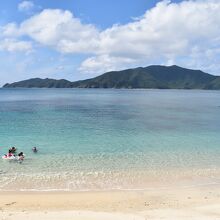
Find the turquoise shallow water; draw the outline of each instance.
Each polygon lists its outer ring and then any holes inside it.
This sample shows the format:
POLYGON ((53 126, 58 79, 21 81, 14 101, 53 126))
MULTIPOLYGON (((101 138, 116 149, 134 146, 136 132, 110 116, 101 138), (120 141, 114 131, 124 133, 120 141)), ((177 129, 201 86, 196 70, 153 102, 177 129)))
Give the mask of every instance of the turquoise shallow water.
POLYGON ((113 90, 91 89, 0 89, 0 155, 6 153, 9 146, 15 146, 26 154, 26 160, 21 164, 0 160, 0 190, 91 190, 114 189, 139 189, 157 187, 166 187, 172 183, 181 186, 200 184, 220 184, 220 91, 150 90, 113 90), (33 146, 39 147, 39 153, 35 155, 30 151, 33 146))

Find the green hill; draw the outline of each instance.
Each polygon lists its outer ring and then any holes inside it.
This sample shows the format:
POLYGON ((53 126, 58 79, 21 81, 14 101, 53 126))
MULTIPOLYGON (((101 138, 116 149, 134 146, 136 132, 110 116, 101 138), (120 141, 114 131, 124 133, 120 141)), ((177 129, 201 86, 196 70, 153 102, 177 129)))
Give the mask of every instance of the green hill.
POLYGON ((13 83, 4 85, 4 87, 22 87, 29 88, 33 87, 42 88, 131 88, 146 88, 169 89, 220 89, 220 77, 208 74, 199 70, 193 70, 180 67, 176 66, 163 66, 156 65, 143 68, 141 67, 133 69, 129 69, 120 71, 112 71, 91 79, 84 80, 72 82, 66 80, 42 79, 36 78, 13 83))
POLYGON ((42 88, 67 88, 71 86, 71 82, 67 80, 63 79, 59 80, 51 79, 46 78, 46 79, 37 78, 33 78, 31 79, 25 80, 9 84, 9 83, 6 84, 2 87, 7 88, 42 88))

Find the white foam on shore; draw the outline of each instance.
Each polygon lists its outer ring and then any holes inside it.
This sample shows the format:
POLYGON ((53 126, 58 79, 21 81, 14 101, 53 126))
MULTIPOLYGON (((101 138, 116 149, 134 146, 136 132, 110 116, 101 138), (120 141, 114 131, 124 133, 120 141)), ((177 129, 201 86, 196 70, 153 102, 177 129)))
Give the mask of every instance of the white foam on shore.
MULTIPOLYGON (((62 189, 63 188, 57 189, 53 188, 49 189, 27 189, 23 188, 19 189, 0 189, 0 192, 98 192, 117 191, 144 191, 163 190, 168 190, 172 187, 151 187, 147 188, 117 188, 99 189, 81 189, 75 190, 66 188, 62 189)), ((220 185, 220 183, 212 182, 214 183, 205 183, 188 185, 178 186, 173 186, 172 188, 174 187, 178 189, 187 189, 194 188, 211 186, 215 186, 220 185)))

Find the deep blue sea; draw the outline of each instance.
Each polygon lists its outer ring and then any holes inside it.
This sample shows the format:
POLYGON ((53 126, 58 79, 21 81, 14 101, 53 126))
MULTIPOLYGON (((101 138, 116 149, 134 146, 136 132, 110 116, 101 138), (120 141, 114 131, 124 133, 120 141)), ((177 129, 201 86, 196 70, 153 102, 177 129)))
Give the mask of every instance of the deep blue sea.
POLYGON ((220 184, 220 91, 178 90, 127 90, 105 89, 0 89, 0 155, 7 153, 9 146, 15 146, 27 156, 22 164, 12 161, 6 161, 0 158, 0 190, 99 190, 122 189, 145 189, 157 187, 167 187, 174 184, 180 187, 191 186, 199 184, 220 184), (34 155, 31 150, 33 146, 37 146, 40 151, 34 155))

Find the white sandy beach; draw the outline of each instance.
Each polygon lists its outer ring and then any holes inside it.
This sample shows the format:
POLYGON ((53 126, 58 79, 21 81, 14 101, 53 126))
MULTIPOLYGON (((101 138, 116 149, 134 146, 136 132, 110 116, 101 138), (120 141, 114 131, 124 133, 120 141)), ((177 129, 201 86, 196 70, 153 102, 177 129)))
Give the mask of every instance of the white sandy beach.
POLYGON ((109 220, 157 220, 161 219, 166 220, 220 220, 220 205, 212 205, 210 206, 204 206, 191 209, 163 209, 151 210, 143 212, 137 213, 136 215, 132 214, 118 213, 98 212, 84 211, 61 211, 57 212, 53 211, 34 211, 12 212, 3 212, 1 216, 1 220, 20 220, 24 219, 29 220, 37 220, 41 219, 46 220, 104 220, 102 219, 109 220))
POLYGON ((207 186, 205 187, 175 189, 166 189, 143 191, 125 191, 103 192, 47 192, 43 193, 39 192, 2 192, 0 195, 0 201, 1 213, 0 211, 1 220, 19 220, 23 219, 30 220, 40 219, 45 220, 126 220, 206 220, 220 220, 220 188, 217 186, 207 186))

